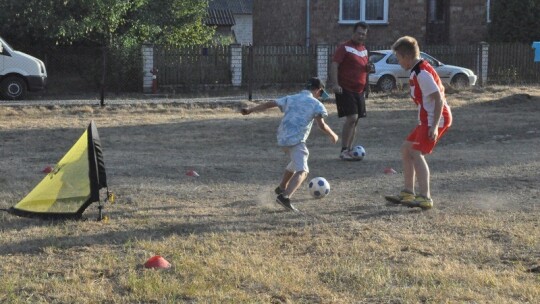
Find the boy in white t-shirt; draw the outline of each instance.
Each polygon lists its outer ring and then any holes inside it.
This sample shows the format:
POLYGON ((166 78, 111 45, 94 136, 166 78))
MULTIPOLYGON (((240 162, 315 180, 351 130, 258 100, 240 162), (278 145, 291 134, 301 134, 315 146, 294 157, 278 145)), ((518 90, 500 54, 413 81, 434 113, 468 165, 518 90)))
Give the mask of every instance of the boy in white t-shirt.
POLYGON ((331 138, 332 143, 337 143, 338 137, 334 131, 328 126, 324 120, 328 115, 326 108, 317 98, 324 98, 328 96, 324 89, 324 85, 320 79, 313 77, 307 83, 306 89, 297 94, 283 97, 276 100, 267 102, 251 108, 242 109, 241 114, 246 115, 275 107, 278 107, 284 114, 277 133, 278 146, 282 147, 289 156, 290 161, 285 170, 280 184, 275 190, 277 195, 276 202, 287 209, 297 212, 298 210, 290 203, 290 198, 307 177, 309 171, 308 164, 309 151, 306 146, 306 141, 310 133, 313 122, 314 120, 320 129, 331 138))

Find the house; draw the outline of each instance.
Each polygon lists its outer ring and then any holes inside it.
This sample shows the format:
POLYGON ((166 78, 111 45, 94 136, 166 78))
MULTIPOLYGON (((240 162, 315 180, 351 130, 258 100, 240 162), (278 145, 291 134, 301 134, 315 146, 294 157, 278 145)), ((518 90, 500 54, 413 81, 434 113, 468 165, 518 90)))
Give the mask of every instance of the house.
POLYGON ((208 13, 209 17, 206 23, 208 25, 213 25, 217 26, 217 32, 221 35, 231 35, 233 38, 233 42, 244 45, 252 44, 253 40, 252 37, 253 19, 252 15, 253 5, 253 0, 211 0, 209 3, 208 13))
POLYGON ((489 7, 494 0, 402 0, 398 1, 384 0, 253 0, 253 45, 300 45, 337 44, 350 38, 353 24, 362 20, 369 24, 368 45, 390 45, 398 38, 405 35, 413 36, 422 44, 435 45, 439 44, 446 45, 473 44, 486 40, 488 25, 490 21, 489 7))
POLYGON ((209 26, 214 26, 216 29, 216 37, 219 37, 221 39, 226 38, 230 40, 235 44, 235 40, 232 28, 235 24, 235 20, 233 15, 231 11, 227 9, 219 9, 209 8, 207 11, 207 15, 205 20, 205 24, 209 26))

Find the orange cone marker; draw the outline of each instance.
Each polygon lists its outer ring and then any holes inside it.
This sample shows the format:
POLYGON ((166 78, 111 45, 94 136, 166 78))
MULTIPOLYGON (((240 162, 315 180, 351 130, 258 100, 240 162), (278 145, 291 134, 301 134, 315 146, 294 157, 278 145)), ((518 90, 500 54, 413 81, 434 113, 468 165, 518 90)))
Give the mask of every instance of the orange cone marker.
POLYGON ((145 268, 150 268, 167 269, 171 267, 171 264, 166 260, 162 257, 158 255, 156 255, 147 260, 145 264, 144 265, 145 268))

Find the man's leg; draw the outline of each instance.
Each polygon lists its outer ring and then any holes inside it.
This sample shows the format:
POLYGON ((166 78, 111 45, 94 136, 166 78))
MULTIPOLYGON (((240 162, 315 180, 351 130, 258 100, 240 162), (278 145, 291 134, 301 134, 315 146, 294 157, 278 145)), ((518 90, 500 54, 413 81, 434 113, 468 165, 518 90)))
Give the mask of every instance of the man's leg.
POLYGON ((356 132, 356 128, 358 121, 358 115, 356 114, 352 114, 354 115, 349 115, 345 117, 345 121, 343 125, 342 132, 342 147, 350 150, 352 147, 353 142, 356 132))

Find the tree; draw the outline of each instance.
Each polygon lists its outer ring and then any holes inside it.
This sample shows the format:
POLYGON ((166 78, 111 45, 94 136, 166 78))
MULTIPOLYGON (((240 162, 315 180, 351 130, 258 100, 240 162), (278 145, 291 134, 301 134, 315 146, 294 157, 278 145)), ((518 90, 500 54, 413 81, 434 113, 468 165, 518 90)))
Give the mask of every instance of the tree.
POLYGON ((492 21, 489 27, 489 40, 492 42, 516 42, 529 43, 540 40, 540 1, 536 0, 497 0, 493 1, 492 14, 492 21))
POLYGON ((79 56, 79 66, 71 66, 70 71, 76 71, 90 83, 94 83, 101 88, 101 96, 103 101, 105 80, 107 73, 107 88, 119 91, 141 86, 127 80, 147 71, 140 71, 141 67, 133 64, 139 60, 141 43, 151 43, 174 47, 210 44, 216 29, 204 25, 208 4, 207 0, 23 0, 1 0, 0 5, 0 34, 18 48, 27 50, 34 49, 34 53, 46 53, 55 45, 69 45, 84 46, 88 49, 95 47, 101 48, 102 56, 79 56))
POLYGON ((214 33, 214 29, 204 25, 203 21, 208 5, 207 1, 195 0, 46 0, 3 0, 0 6, 1 33, 14 39, 25 37, 26 39, 37 40, 49 39, 59 44, 83 43, 104 46, 120 46, 127 47, 139 45, 143 42, 164 44, 176 47, 209 43, 214 33))

